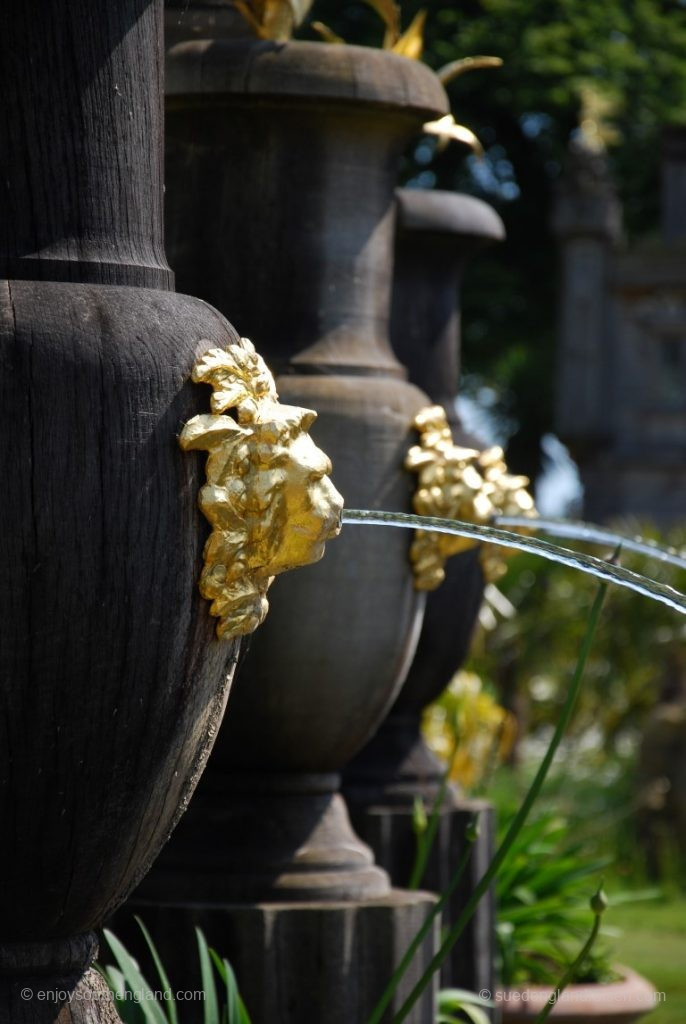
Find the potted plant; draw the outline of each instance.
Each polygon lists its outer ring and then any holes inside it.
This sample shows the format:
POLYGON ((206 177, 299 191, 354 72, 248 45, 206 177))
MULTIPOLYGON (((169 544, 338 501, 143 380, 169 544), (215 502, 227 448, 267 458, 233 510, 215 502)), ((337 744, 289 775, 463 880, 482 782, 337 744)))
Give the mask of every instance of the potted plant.
MULTIPOLYGON (((495 996, 505 1024, 523 1024, 534 1020, 549 1000, 564 973, 572 966, 591 929, 594 915, 589 907, 590 881, 609 865, 607 859, 588 861, 567 820, 551 812, 542 812, 522 829, 496 880, 497 926, 501 987, 495 996)), ((602 938, 574 968, 570 984, 561 991, 549 1017, 558 1024, 633 1024, 655 1007, 655 990, 647 980, 629 968, 613 964, 609 944, 602 938)))

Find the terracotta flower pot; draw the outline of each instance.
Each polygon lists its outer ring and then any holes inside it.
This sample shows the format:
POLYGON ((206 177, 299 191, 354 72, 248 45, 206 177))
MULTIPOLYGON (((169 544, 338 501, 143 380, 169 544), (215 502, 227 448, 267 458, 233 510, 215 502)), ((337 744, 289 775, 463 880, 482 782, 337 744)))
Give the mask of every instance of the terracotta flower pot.
MULTIPOLYGON (((557 1024, 630 1024, 641 1019, 656 1007, 657 994, 652 984, 640 975, 626 967, 618 967, 617 971, 622 975, 621 980, 606 984, 593 983, 572 985, 563 990, 549 1018, 557 1024)), ((535 1019, 549 999, 552 991, 549 986, 524 986, 500 989, 496 994, 496 1003, 500 1009, 503 1024, 527 1024, 535 1019)))
MULTIPOLYGON (((303 43, 235 42, 215 39, 178 44, 168 53, 167 196, 169 255, 181 283, 227 311, 275 369, 282 399, 318 410, 313 436, 333 459, 333 479, 349 507, 410 509, 414 481, 401 467, 413 435, 411 420, 428 399, 408 381, 388 342, 395 187, 400 154, 425 121, 445 111, 446 97, 436 77, 423 65, 374 49, 303 43)), ((201 899, 335 899, 382 895, 390 884, 351 830, 338 788, 340 770, 372 734, 396 695, 414 651, 424 599, 415 591, 408 553, 411 536, 401 532, 348 528, 320 564, 274 586, 269 618, 253 639, 232 697, 232 719, 220 735, 210 771, 184 825, 145 888, 146 899, 166 899, 170 893, 201 899)))

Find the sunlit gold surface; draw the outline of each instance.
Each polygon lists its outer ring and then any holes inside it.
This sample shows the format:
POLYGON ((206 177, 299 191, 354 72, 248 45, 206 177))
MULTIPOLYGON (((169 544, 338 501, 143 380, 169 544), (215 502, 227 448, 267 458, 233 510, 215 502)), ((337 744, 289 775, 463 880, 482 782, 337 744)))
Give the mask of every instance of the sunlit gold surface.
POLYGON ((184 427, 178 441, 184 450, 204 450, 210 452, 206 467, 207 482, 200 491, 199 506, 213 528, 204 550, 204 565, 199 584, 202 596, 211 601, 211 614, 218 617, 217 635, 227 638, 252 632, 264 619, 268 609, 267 590, 276 574, 317 561, 323 554, 326 540, 339 534, 343 500, 329 479, 332 464, 307 433, 316 416, 314 411, 280 404, 272 375, 247 338, 225 350, 211 348, 194 367, 192 380, 212 385, 211 414, 195 416, 184 427), (221 415, 232 409, 235 415, 221 415))
MULTIPOLYGON (((418 475, 418 483, 413 502, 414 509, 419 515, 437 516, 487 525, 495 515, 536 515, 533 500, 526 488, 529 482, 525 476, 513 476, 508 473, 501 448, 494 447, 481 452, 454 444, 445 411, 441 406, 431 406, 418 413, 413 422, 420 436, 420 443, 410 449, 405 461, 405 467, 418 475)), ((473 540, 443 534, 417 530, 410 552, 415 578, 415 589, 432 590, 437 588, 445 577, 444 564, 450 556, 476 546, 473 540)), ((490 545, 480 547, 480 556, 485 578, 491 581, 503 574, 505 568, 503 551, 490 545)))

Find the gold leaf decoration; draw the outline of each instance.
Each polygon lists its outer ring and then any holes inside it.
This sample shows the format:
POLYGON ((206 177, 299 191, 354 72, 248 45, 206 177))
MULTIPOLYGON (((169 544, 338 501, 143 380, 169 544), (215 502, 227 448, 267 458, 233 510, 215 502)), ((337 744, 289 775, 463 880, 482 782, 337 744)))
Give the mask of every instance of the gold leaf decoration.
POLYGON ((399 5, 392 0, 364 0, 368 6, 372 7, 384 22, 385 28, 385 34, 383 44, 383 49, 392 49, 400 37, 401 14, 399 5))
POLYGON ((314 411, 280 404, 272 375, 247 338, 238 344, 208 350, 193 368, 192 379, 212 386, 211 413, 194 416, 184 427, 178 440, 184 451, 207 450, 206 483, 200 490, 199 507, 213 528, 204 549, 204 564, 199 585, 202 596, 211 602, 210 613, 218 618, 217 636, 224 639, 252 632, 264 619, 268 611, 267 591, 277 573, 320 560, 326 540, 338 535, 343 500, 330 481, 331 463, 307 432, 317 416, 314 411))
POLYGON ((427 9, 421 9, 414 17, 406 30, 392 46, 392 50, 397 54, 415 60, 420 60, 423 52, 424 36, 424 32, 427 15, 427 9))
POLYGON ((483 158, 483 148, 477 136, 468 128, 457 123, 452 115, 448 114, 441 118, 424 124, 422 128, 424 132, 438 137, 438 148, 440 153, 452 141, 457 141, 470 147, 478 157, 483 158))
MULTIPOLYGON (((419 412, 412 423, 420 434, 420 443, 410 448, 405 461, 405 468, 417 474, 418 480, 413 502, 414 509, 419 515, 434 516, 487 525, 495 515, 536 515, 533 500, 527 489, 528 477, 509 475, 501 447, 494 447, 481 451, 459 446, 454 443, 445 411, 442 406, 431 406, 419 412)), ((410 551, 416 589, 429 591, 437 588, 445 578, 445 563, 449 557, 479 545, 474 540, 421 530, 417 530, 410 551)), ((480 556, 485 578, 491 583, 505 572, 503 550, 490 545, 481 545, 480 556)))
POLYGON ((487 68, 495 68, 503 66, 503 59, 493 56, 472 56, 455 60, 439 68, 436 73, 444 87, 456 78, 469 71, 487 68))
POLYGON ((325 42, 333 44, 344 44, 345 40, 328 27, 327 25, 320 21, 313 21, 310 26, 323 40, 325 42))
POLYGON ((304 19, 312 4, 312 0, 232 0, 234 6, 240 13, 257 37, 278 41, 286 41, 291 38, 293 31, 304 19))

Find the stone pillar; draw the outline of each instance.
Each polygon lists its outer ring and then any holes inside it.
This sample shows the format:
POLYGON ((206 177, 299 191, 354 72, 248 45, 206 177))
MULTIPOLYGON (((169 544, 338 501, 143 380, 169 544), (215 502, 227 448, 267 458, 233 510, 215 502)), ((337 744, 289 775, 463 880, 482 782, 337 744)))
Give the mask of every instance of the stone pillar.
POLYGON ((605 154, 581 139, 571 142, 567 169, 555 201, 553 228, 560 242, 560 285, 556 403, 556 427, 563 441, 569 445, 580 464, 583 475, 586 452, 593 453, 606 443, 612 428, 608 406, 612 389, 612 332, 609 296, 611 259, 621 231, 621 208, 611 181, 605 154))
POLYGON ((686 130, 682 127, 673 127, 664 129, 662 139, 661 190, 661 214, 662 236, 667 244, 682 243, 686 240, 686 130))

